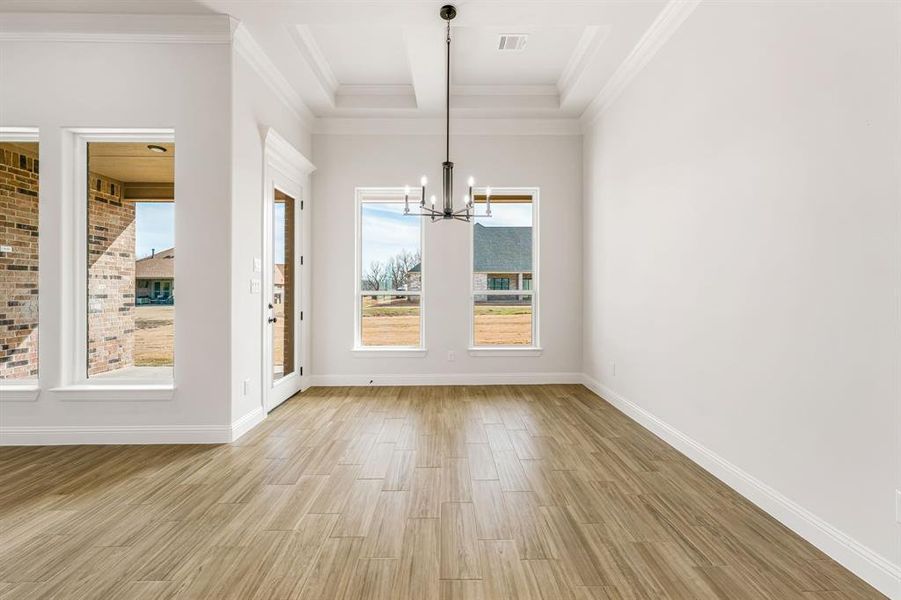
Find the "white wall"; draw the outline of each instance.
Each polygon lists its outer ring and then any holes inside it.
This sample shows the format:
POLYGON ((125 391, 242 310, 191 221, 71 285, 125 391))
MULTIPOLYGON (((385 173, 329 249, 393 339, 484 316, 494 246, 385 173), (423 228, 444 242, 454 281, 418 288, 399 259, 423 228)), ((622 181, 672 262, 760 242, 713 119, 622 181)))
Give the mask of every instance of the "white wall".
MULTIPOLYGON (((230 45, 226 42, 199 44, 64 42, 41 43, 9 42, 0 43, 0 127, 40 127, 40 377, 42 392, 35 402, 0 402, 0 421, 4 436, 14 433, 16 442, 24 439, 118 441, 205 439, 221 438, 229 422, 229 378, 230 180, 230 45), (177 198, 176 223, 178 302, 176 308, 176 389, 172 401, 66 401, 50 388, 65 384, 63 366, 75 341, 63 338, 68 294, 65 283, 72 275, 69 258, 75 234, 68 221, 71 190, 65 183, 64 170, 69 167, 64 154, 62 130, 67 127, 174 128, 176 137, 175 165, 177 198)), ((219 17, 226 37, 229 25, 226 17, 219 17)))
POLYGON ((895 3, 702 3, 585 137, 584 264, 584 369, 607 390, 652 414, 851 538, 871 553, 866 559, 901 564, 893 491, 899 486, 899 418, 901 338, 901 233, 899 115, 899 4, 895 3))
MULTIPOLYGON (((251 294, 251 278, 259 279, 262 274, 253 272, 253 260, 262 258, 262 232, 264 137, 268 128, 272 128, 306 156, 310 157, 312 140, 309 132, 295 112, 287 106, 267 84, 238 51, 233 55, 232 141, 233 145, 232 260, 231 292, 232 296, 232 370, 231 385, 233 423, 261 406, 262 385, 269 385, 261 377, 262 338, 264 317, 261 311, 261 294, 251 294), (247 395, 242 391, 245 378, 251 381, 247 395)), ((311 243, 310 218, 305 218, 303 244, 308 249, 311 243)), ((308 321, 311 294, 305 294, 303 310, 308 321)), ((306 217, 313 209, 308 192, 304 198, 306 217)), ((308 270, 301 285, 309 289, 308 270)), ((306 354, 309 355, 309 338, 305 336, 306 354)), ((309 191, 309 183, 305 181, 305 193, 309 191)))
POLYGON ((577 374, 580 365, 581 259, 580 221, 581 177, 581 145, 580 136, 457 136, 452 139, 451 156, 456 166, 455 189, 462 190, 467 176, 472 173, 481 183, 497 186, 535 186, 540 188, 541 343, 544 355, 535 357, 470 357, 467 352, 469 337, 468 228, 462 222, 426 222, 425 320, 427 356, 420 358, 361 358, 351 352, 354 334, 354 186, 394 187, 408 183, 415 185, 422 173, 438 183, 445 148, 442 135, 315 135, 313 161, 318 166, 312 180, 317 205, 313 217, 313 306, 316 316, 313 333, 313 369, 318 383, 387 383, 399 381, 395 375, 430 376, 420 381, 462 381, 469 376, 494 377, 493 381, 512 380, 510 375, 577 374), (455 351, 456 361, 447 362, 448 350, 455 351))

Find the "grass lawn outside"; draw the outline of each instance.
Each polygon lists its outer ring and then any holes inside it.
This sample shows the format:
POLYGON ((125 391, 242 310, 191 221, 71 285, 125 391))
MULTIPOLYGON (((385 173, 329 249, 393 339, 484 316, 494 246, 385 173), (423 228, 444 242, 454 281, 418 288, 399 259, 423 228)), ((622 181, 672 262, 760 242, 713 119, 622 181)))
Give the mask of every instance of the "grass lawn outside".
POLYGON ((174 305, 140 305, 135 307, 135 341, 134 366, 172 366, 174 361, 174 305))
MULTIPOLYGON (((407 301, 403 299, 391 301, 376 301, 364 296, 361 329, 362 342, 364 346, 418 346, 420 338, 420 308, 418 303, 407 301)), ((501 305, 492 303, 491 305, 477 304, 474 310, 474 333, 476 345, 531 345, 532 321, 532 309, 530 304, 501 305)))

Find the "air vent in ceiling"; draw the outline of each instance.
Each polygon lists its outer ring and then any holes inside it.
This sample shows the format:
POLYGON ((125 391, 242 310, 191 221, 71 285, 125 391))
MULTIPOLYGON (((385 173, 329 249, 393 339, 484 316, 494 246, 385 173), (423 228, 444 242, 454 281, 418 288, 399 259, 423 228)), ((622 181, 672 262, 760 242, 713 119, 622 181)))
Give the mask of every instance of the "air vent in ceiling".
POLYGON ((498 46, 498 50, 505 51, 519 51, 524 49, 528 38, 528 34, 501 34, 499 37, 498 46))

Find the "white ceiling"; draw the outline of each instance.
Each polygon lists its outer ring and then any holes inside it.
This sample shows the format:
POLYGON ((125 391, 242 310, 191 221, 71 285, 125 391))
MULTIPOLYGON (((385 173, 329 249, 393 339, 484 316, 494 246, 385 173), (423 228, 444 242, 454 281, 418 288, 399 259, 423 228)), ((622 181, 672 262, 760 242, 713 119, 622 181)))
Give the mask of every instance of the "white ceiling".
MULTIPOLYGON (((157 0, 153 2, 129 0, 0 0, 1 11, 186 14, 226 13, 239 20, 315 115, 321 117, 437 117, 444 112, 444 23, 437 13, 444 2, 427 0, 390 1, 386 0, 157 0)), ((666 4, 666 0, 520 0, 458 0, 453 29, 452 109, 459 115, 484 118, 497 117, 573 118, 580 116, 632 50, 666 4), (528 43, 523 51, 499 51, 496 44, 501 33, 529 34, 528 43)))

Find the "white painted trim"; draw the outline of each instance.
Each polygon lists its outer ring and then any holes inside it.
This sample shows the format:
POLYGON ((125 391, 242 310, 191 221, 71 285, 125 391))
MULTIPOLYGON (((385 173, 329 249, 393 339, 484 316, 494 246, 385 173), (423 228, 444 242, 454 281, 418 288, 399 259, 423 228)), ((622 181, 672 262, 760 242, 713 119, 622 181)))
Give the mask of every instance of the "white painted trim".
POLYGON ((0 384, 0 402, 26 402, 35 401, 40 394, 40 389, 38 383, 32 380, 23 380, 17 383, 6 383, 0 384))
POLYGON ((558 88, 554 85, 507 85, 500 84, 496 85, 451 85, 451 96, 558 96, 558 88))
POLYGON ((354 347, 351 351, 355 358, 421 358, 427 356, 429 350, 414 348, 390 347, 354 347))
POLYGON ((316 78, 323 92, 334 108, 339 83, 308 25, 287 26, 294 43, 316 78))
POLYGON ((316 166, 304 155, 274 129, 268 128, 264 140, 266 159, 267 163, 280 171, 298 184, 302 184, 304 178, 316 170, 316 166))
MULTIPOLYGON (((354 289, 354 313, 353 317, 354 329, 352 352, 364 350, 380 352, 388 358, 390 352, 403 351, 422 352, 426 350, 426 298, 428 261, 426 232, 428 228, 425 217, 410 215, 409 219, 417 219, 420 224, 420 289, 408 291, 399 290, 387 291, 380 290, 372 294, 364 293, 361 285, 363 273, 362 260, 362 207, 364 203, 392 203, 403 204, 405 187, 356 187, 354 191, 355 200, 354 289), (420 322, 420 338, 418 346, 406 346, 393 348, 383 347, 367 347, 362 344, 362 298, 367 295, 403 295, 419 297, 420 322)), ((421 187, 410 186, 410 197, 411 213, 417 211, 422 196, 421 187)))
POLYGON ((597 51, 610 34, 611 26, 588 25, 585 29, 562 72, 556 84, 561 104, 566 101, 576 84, 585 73, 597 51))
POLYGON ((415 92, 413 86, 408 84, 340 84, 336 89, 335 96, 411 96, 415 98, 415 92))
POLYGON ((312 129, 316 117, 305 103, 300 95, 275 65, 249 32, 245 26, 239 24, 233 34, 233 46, 236 54, 244 58, 283 103, 295 113, 307 129, 312 129))
POLYGON ((584 126, 590 126, 607 109, 612 105, 640 71, 648 64, 660 48, 667 42, 702 0, 670 0, 660 13, 629 54, 606 83, 599 93, 583 112, 581 119, 584 126))
POLYGON ((31 127, 0 127, 0 142, 39 142, 39 129, 31 127))
POLYGON ((0 16, 0 42, 51 43, 145 43, 188 44, 231 44, 232 19, 225 15, 145 15, 53 13, 9 13, 0 16))
POLYGON ((107 444, 219 444, 231 442, 231 426, 195 425, 145 425, 141 426, 45 426, 23 427, 0 427, 0 446, 63 445, 107 444))
MULTIPOLYGON (((582 135, 581 120, 572 118, 462 118, 454 117, 451 122, 451 135, 582 135)), ((358 118, 322 117, 316 120, 314 133, 324 135, 445 135, 445 120, 437 118, 358 118)))
MULTIPOLYGON (((133 397, 130 392, 144 390, 158 391, 162 388, 172 389, 172 383, 161 384, 155 379, 141 380, 118 378, 98 380, 89 377, 87 372, 88 336, 88 280, 87 265, 88 187, 88 142, 176 142, 174 128, 65 128, 63 132, 65 137, 63 164, 66 175, 63 179, 64 201, 70 216, 63 225, 71 242, 66 249, 70 266, 64 290, 73 300, 66 307, 61 329, 63 341, 59 345, 63 353, 63 385, 52 390, 66 394, 72 389, 69 400, 98 400, 92 390, 125 390, 125 393, 106 392, 101 396, 104 401, 143 399, 133 397)), ((178 305, 174 310, 174 320, 176 339, 180 330, 178 305)), ((149 393, 150 400, 169 400, 160 393, 158 398, 149 393)), ((173 372, 173 382, 177 379, 177 364, 173 372)), ((176 175, 176 198, 178 184, 176 175)))
POLYGON ((304 365, 304 337, 305 325, 300 317, 304 304, 306 290, 303 285, 304 266, 300 261, 304 258, 303 235, 304 212, 302 208, 306 195, 308 176, 316 168, 303 154, 272 128, 265 130, 262 202, 263 245, 261 254, 263 263, 261 303, 261 316, 264 320, 271 316, 269 305, 273 297, 273 216, 275 191, 279 190, 295 200, 294 241, 294 266, 295 304, 294 359, 295 371, 273 382, 272 328, 267 321, 262 330, 261 383, 261 411, 267 413, 304 387, 300 371, 304 365))
POLYGON ((232 422, 230 429, 230 441, 236 441, 267 418, 267 413, 263 410, 262 406, 258 406, 248 413, 232 422))
POLYGON ((641 407, 591 377, 583 375, 583 385, 719 479, 734 490, 876 588, 890 597, 901 598, 901 565, 893 563, 886 557, 880 555, 812 513, 779 492, 641 407))
POLYGON ((472 373, 450 374, 443 373, 429 374, 406 374, 364 375, 314 375, 312 385, 320 387, 351 386, 419 386, 450 385, 515 385, 566 384, 582 383, 583 374, 571 372, 530 373, 492 373, 472 373))
MULTIPOLYGON (((541 352, 540 335, 540 208, 540 188, 536 187, 491 186, 493 196, 529 194, 532 199, 532 288, 528 290, 478 290, 478 295, 474 287, 474 228, 478 221, 474 217, 469 228, 468 254, 469 276, 469 353, 473 356, 500 356, 499 351, 513 349, 521 351, 534 350, 541 352), (508 347, 477 346, 475 342, 475 295, 496 296, 511 295, 530 296, 532 300, 532 344, 526 348, 508 347), (487 350, 487 354, 480 353, 487 350)), ((486 192, 486 187, 473 188, 473 195, 477 196, 486 192)))
POLYGON ((90 384, 78 384, 53 388, 49 390, 54 396, 64 401, 101 402, 144 401, 172 401, 175 394, 175 386, 170 384, 152 385, 145 384, 121 385, 102 384, 98 385, 90 384))
POLYGON ((510 346, 500 347, 471 347, 467 349, 470 356, 479 357, 518 357, 541 356, 543 353, 543 349, 539 347, 525 346, 527 347, 514 347, 510 346))

